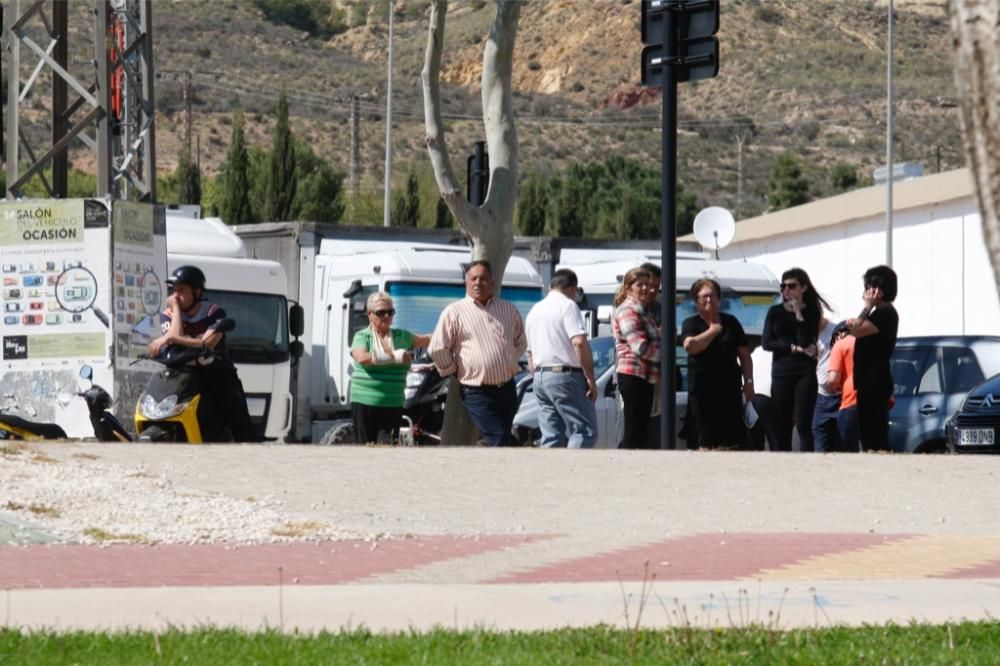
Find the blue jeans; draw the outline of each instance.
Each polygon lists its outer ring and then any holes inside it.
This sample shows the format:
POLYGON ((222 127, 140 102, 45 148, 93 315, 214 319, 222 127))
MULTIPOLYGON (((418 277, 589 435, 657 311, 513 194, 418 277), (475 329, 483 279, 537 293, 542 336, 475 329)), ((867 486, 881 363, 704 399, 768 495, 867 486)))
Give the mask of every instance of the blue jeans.
POLYGON ((595 404, 586 396, 587 388, 586 380, 582 372, 555 372, 541 368, 534 375, 534 392, 538 407, 538 419, 542 437, 540 446, 545 447, 593 448, 597 438, 597 424, 595 404))
POLYGON ((831 395, 818 394, 813 417, 812 428, 815 451, 821 453, 839 450, 838 417, 841 397, 839 393, 831 395))
POLYGON ((511 431, 517 408, 515 383, 513 379, 500 386, 461 386, 461 394, 464 405, 470 418, 479 431, 486 444, 490 446, 503 446, 511 444, 513 440, 511 431))
POLYGON ((840 451, 855 453, 860 451, 860 427, 857 404, 839 412, 837 417, 838 427, 841 443, 840 451))

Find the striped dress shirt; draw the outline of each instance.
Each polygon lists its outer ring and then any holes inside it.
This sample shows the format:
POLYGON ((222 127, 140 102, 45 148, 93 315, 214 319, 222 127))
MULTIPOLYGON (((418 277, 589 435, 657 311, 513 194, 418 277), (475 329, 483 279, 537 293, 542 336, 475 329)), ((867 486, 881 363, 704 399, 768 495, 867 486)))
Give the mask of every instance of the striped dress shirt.
POLYGON ((460 383, 469 386, 499 386, 509 381, 518 370, 518 361, 527 348, 523 322, 519 312, 511 302, 493 297, 483 306, 469 296, 444 308, 433 333, 428 352, 441 375, 445 376, 455 373, 460 383))

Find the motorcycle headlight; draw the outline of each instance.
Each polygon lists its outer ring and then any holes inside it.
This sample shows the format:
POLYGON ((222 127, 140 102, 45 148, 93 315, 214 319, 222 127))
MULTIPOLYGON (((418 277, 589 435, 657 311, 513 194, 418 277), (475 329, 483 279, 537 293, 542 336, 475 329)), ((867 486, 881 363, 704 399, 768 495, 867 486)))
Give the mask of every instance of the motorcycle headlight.
POLYGON ((409 372, 406 377, 405 384, 405 388, 415 388, 419 387, 425 377, 425 373, 409 372))
POLYGON ((175 394, 169 395, 158 402, 151 396, 147 394, 143 398, 140 404, 140 410, 143 416, 152 420, 159 420, 178 415, 183 411, 187 403, 182 403, 178 404, 178 399, 175 394))

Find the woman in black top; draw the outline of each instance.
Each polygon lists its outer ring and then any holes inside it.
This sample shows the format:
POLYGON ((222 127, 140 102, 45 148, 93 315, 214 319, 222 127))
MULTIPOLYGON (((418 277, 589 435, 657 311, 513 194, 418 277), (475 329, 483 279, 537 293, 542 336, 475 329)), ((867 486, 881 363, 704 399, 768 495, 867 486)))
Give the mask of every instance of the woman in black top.
POLYGON ((858 317, 848 321, 848 329, 856 339, 854 354, 854 383, 857 394, 858 417, 861 443, 863 450, 889 450, 888 429, 890 402, 893 392, 893 383, 890 360, 896 343, 899 321, 898 314, 893 305, 898 289, 897 275, 890 267, 882 265, 871 268, 864 275, 864 308, 858 317))
POLYGON ((715 280, 703 279, 695 282, 691 289, 698 311, 697 315, 688 318, 682 323, 680 342, 688 355, 688 395, 689 415, 694 419, 696 443, 689 441, 689 449, 699 446, 716 447, 745 447, 746 433, 743 417, 743 395, 748 401, 753 399, 752 363, 747 338, 741 324, 735 317, 721 312, 721 287, 715 280))
POLYGON ((773 354, 771 395, 778 421, 779 440, 778 450, 791 451, 793 422, 799 433, 801 451, 813 451, 812 420, 818 390, 816 374, 818 329, 823 307, 831 309, 815 290, 806 272, 798 267, 783 272, 781 286, 782 304, 771 307, 766 316, 762 338, 762 347, 773 354))

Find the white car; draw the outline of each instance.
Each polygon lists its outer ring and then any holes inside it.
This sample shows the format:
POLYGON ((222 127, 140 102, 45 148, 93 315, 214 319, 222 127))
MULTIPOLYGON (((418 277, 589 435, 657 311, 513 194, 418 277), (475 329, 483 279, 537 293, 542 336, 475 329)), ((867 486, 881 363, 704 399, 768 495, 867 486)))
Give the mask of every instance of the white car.
MULTIPOLYGON (((617 448, 621 435, 622 419, 615 378, 615 345, 612 337, 598 337, 590 340, 594 363, 598 397, 596 403, 598 438, 595 448, 617 448)), ((528 374, 518 382, 518 395, 522 397, 512 430, 517 441, 525 445, 538 445, 541 435, 538 423, 538 407, 532 388, 532 377, 528 374)), ((679 434, 683 428, 687 404, 687 393, 678 389, 676 401, 677 407, 676 430, 679 434)), ((686 357, 682 350, 678 350, 677 362, 683 378, 686 368, 686 357)), ((651 428, 651 437, 659 438, 659 422, 657 418, 651 428)), ((686 442, 678 435, 677 448, 686 449, 686 442)))

